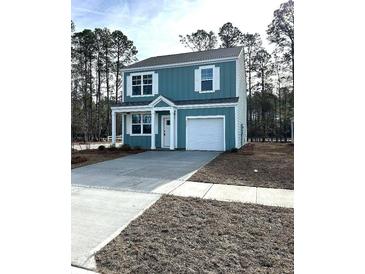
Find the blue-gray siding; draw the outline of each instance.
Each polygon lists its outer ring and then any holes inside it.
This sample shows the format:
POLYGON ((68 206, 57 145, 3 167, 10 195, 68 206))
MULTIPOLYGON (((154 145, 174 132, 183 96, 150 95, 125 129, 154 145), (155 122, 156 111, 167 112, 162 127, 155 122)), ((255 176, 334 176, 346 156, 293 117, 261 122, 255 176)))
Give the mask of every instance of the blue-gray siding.
POLYGON ((235 112, 234 107, 228 107, 226 108, 217 108, 195 109, 186 109, 178 111, 178 148, 185 148, 186 140, 185 141, 186 135, 186 116, 204 116, 225 115, 225 132, 226 146, 226 150, 229 150, 235 147, 235 112))
MULTIPOLYGON (((199 93, 194 91, 194 70, 200 66, 204 66, 204 64, 189 66, 158 69, 152 70, 158 73, 159 84, 159 94, 154 97, 151 96, 147 97, 132 97, 126 96, 126 85, 127 81, 126 78, 131 72, 124 72, 124 93, 125 102, 138 101, 149 101, 154 99, 160 95, 162 95, 173 100, 183 100, 206 99, 223 98, 236 97, 236 83, 235 79, 236 71, 236 61, 228 61, 226 62, 215 63, 214 65, 220 67, 220 90, 213 93, 199 93)), ((133 73, 138 72, 138 71, 133 71, 133 73)))
MULTIPOLYGON (((204 116, 225 115, 225 128, 226 150, 229 150, 235 147, 235 111, 234 107, 221 108, 183 109, 177 110, 177 134, 178 138, 177 144, 177 148, 181 149, 185 149, 186 145, 186 116, 204 116)), ((151 136, 131 136, 126 133, 126 127, 124 133, 124 143, 133 146, 139 146, 143 148, 149 149, 151 146, 151 136)), ((162 112, 157 112, 158 116, 158 133, 155 138, 155 143, 157 148, 161 148, 161 134, 162 130, 161 123, 161 115, 169 115, 169 112, 165 111, 160 111, 162 112)))

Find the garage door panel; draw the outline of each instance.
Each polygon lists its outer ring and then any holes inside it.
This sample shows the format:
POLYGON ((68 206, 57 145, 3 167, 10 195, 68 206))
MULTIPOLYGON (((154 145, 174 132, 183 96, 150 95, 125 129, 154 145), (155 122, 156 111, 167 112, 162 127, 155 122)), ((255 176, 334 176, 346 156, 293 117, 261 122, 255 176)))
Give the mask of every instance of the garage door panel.
POLYGON ((221 118, 188 118, 186 126, 187 135, 186 146, 188 150, 210 150, 221 151, 225 150, 224 145, 224 121, 223 117, 221 118))

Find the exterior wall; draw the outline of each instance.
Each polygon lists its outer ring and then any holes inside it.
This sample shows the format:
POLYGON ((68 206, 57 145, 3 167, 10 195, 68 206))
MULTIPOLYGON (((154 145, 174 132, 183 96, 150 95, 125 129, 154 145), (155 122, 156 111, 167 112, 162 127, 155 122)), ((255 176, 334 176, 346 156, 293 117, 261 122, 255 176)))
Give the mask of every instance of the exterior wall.
MULTIPOLYGON (((200 116, 225 115, 225 130, 226 150, 229 150, 235 147, 235 107, 224 107, 220 108, 211 108, 189 109, 181 109, 177 110, 177 132, 177 149, 185 149, 186 145, 186 116, 200 116)), ((126 133, 126 129, 125 128, 123 137, 124 139, 124 143, 133 146, 139 146, 143 148, 150 149, 151 145, 151 136, 132 136, 126 133)), ((156 148, 161 148, 161 136, 162 132, 161 115, 169 115, 169 111, 160 111, 155 114, 158 116, 158 132, 156 135, 155 140, 156 148)), ((126 115, 123 122, 126 124, 126 115)))
POLYGON ((212 108, 190 109, 181 109, 177 111, 177 124, 178 128, 177 131, 178 133, 177 148, 181 149, 185 149, 186 145, 186 116, 202 116, 221 115, 225 115, 225 132, 226 146, 226 150, 229 150, 235 147, 235 107, 226 107, 224 108, 212 108))
POLYGON ((239 58, 236 62, 236 68, 237 96, 239 99, 238 105, 236 108, 236 127, 237 133, 236 139, 237 137, 236 147, 239 148, 247 142, 247 101, 246 82, 243 51, 239 58))
MULTIPOLYGON (((138 146, 142 148, 148 148, 148 150, 151 146, 151 136, 132 136, 126 133, 127 131, 125 126, 123 136, 124 144, 127 144, 133 147, 136 146, 138 146)), ((127 125, 126 118, 127 115, 125 115, 124 120, 125 125, 127 125)))
MULTIPOLYGON (((146 149, 150 149, 151 147, 151 136, 132 136, 129 134, 127 134, 127 131, 126 126, 124 128, 123 137, 124 143, 129 145, 133 147, 134 146, 139 146, 146 149)), ((161 116, 164 115, 170 115, 169 111, 157 111, 155 115, 157 116, 158 126, 158 131, 156 135, 155 136, 155 144, 156 148, 161 148, 161 133, 162 129, 161 124, 161 116)), ((127 125, 126 118, 127 115, 125 115, 123 120, 124 124, 125 125, 127 125)))
POLYGON ((136 70, 132 72, 124 72, 124 102, 141 101, 151 101, 161 95, 172 100, 183 100, 206 99, 236 97, 236 61, 227 61, 225 62, 217 63, 213 64, 220 67, 220 90, 213 93, 200 93, 194 91, 194 70, 210 63, 189 66, 155 69, 153 71, 158 73, 158 94, 154 96, 138 97, 133 97, 127 96, 127 77, 130 73, 143 72, 147 71, 140 71, 136 70))

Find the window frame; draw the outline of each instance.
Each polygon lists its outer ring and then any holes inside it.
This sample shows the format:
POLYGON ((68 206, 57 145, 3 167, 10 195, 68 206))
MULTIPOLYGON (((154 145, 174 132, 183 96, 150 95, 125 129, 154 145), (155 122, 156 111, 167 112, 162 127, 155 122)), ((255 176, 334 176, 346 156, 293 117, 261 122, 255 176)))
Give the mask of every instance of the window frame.
MULTIPOLYGON (((215 65, 208 65, 206 66, 201 66, 199 67, 200 75, 200 88, 199 93, 214 93, 215 91, 214 87, 215 83, 214 84, 215 74, 215 65), (206 69, 211 69, 212 71, 212 80, 211 78, 212 84, 212 89, 210 90, 202 90, 202 81, 203 83, 202 71, 206 69)), ((207 79, 203 80, 206 81, 207 79)))
POLYGON ((132 96, 134 97, 141 96, 142 94, 142 76, 138 75, 133 75, 131 80, 132 80, 132 88, 131 86, 132 92, 132 96), (134 86, 139 86, 140 88, 140 90, 141 94, 139 95, 133 95, 133 87, 136 87, 134 86), (140 84, 138 85, 134 85, 133 82, 133 77, 140 77, 139 82, 140 80, 140 84))
POLYGON ((152 120, 150 121, 150 123, 145 123, 144 120, 144 116, 150 116, 150 120, 151 118, 152 119, 152 116, 150 113, 132 113, 131 116, 130 134, 130 136, 151 136, 152 130, 152 120), (150 125, 151 127, 151 133, 143 133, 143 126, 145 125, 150 125), (140 133, 133 133, 133 125, 140 125, 141 131, 140 129, 140 133), (140 123, 133 123, 133 115, 140 115, 140 123))
POLYGON ((150 72, 152 71, 149 72, 133 73, 130 74, 131 80, 131 96, 129 97, 145 97, 154 96, 154 91, 153 89, 154 85, 153 80, 154 82, 154 78, 153 76, 154 72, 150 72), (138 85, 133 85, 133 77, 134 77, 137 76, 141 77, 140 88, 141 86, 141 94, 139 95, 133 95, 133 87, 136 86, 140 86, 138 85), (144 90, 143 85, 144 87, 143 78, 147 75, 151 75, 151 84, 145 84, 147 85, 151 85, 151 94, 144 94, 144 90))

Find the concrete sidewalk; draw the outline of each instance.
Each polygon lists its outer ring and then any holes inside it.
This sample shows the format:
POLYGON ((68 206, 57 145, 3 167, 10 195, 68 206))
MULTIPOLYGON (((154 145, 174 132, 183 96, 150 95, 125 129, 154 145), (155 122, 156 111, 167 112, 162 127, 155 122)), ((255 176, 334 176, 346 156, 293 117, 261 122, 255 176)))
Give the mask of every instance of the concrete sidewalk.
POLYGON ((95 269, 94 253, 101 248, 116 236, 134 219, 144 212, 144 211, 160 198, 160 194, 117 191, 72 186, 71 193, 72 206, 71 251, 71 265, 89 269, 95 269))
POLYGON ((187 181, 173 181, 163 187, 156 188, 151 192, 162 194, 169 194, 179 196, 204 198, 205 199, 214 199, 222 201, 231 201, 266 205, 271 206, 276 206, 292 208, 294 207, 294 191, 285 189, 264 188, 232 185, 218 184, 206 183, 187 181))

